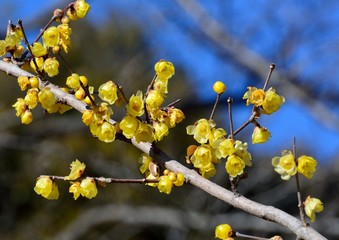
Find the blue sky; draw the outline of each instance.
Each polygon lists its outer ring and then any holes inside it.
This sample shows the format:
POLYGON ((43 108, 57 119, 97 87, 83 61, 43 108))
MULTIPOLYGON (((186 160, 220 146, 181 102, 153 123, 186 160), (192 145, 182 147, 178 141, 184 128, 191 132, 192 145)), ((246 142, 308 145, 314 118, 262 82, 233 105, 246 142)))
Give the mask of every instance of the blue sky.
MULTIPOLYGON (((339 18, 339 5, 332 1, 327 2, 328 7, 322 7, 322 1, 308 1, 286 1, 282 4, 278 1, 257 1, 253 4, 243 1, 199 1, 207 10, 212 17, 222 23, 225 29, 238 38, 249 48, 260 54, 270 62, 276 62, 278 70, 297 72, 301 77, 301 81, 311 84, 319 84, 319 92, 332 89, 334 93, 339 94, 339 82, 336 78, 339 74, 334 66, 338 66, 339 60, 337 52, 339 40, 339 33, 336 29, 331 30, 331 23, 336 28, 339 18), (269 8, 269 3, 277 6, 269 8)), ((153 59, 148 60, 154 62, 162 58, 172 61, 176 66, 180 66, 190 78, 201 101, 205 101, 215 97, 210 89, 214 81, 221 80, 227 84, 229 96, 240 95, 245 91, 248 83, 263 85, 258 79, 251 79, 251 75, 247 71, 240 68, 230 59, 221 59, 207 42, 196 41, 200 33, 194 31, 195 24, 186 14, 179 12, 180 8, 171 1, 146 1, 127 0, 123 1, 90 1, 92 8, 88 18, 98 26, 108 19, 112 13, 131 18, 144 29, 147 42, 153 54, 153 59)), ((306 106, 296 98, 288 98, 281 110, 271 116, 260 119, 260 123, 271 131, 273 136, 270 142, 261 146, 253 146, 253 149, 260 151, 272 151, 272 154, 279 154, 282 149, 276 147, 290 148, 293 136, 297 137, 298 144, 311 152, 320 162, 327 163, 339 157, 339 129, 324 124, 317 119, 306 106)), ((0 27, 5 29, 9 18, 16 22, 19 17, 27 22, 34 21, 34 12, 41 12, 51 4, 57 7, 63 7, 68 1, 33 1, 14 0, 6 1, 0 11, 0 27)), ((235 125, 239 124, 247 118, 249 109, 240 108, 234 110, 234 119, 235 125)), ((333 103, 333 110, 338 112, 338 104, 333 103)))

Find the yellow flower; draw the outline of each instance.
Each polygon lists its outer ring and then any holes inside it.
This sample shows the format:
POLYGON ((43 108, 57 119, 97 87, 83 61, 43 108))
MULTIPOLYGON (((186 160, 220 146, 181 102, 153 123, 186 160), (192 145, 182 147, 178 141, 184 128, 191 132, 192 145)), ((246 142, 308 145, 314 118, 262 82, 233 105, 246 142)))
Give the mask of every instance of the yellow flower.
POLYGON ((172 190, 173 184, 171 180, 170 180, 168 176, 161 176, 159 180, 159 182, 157 186, 160 192, 167 193, 165 194, 170 194, 171 190, 172 190))
POLYGON ((96 134, 95 134, 98 138, 98 139, 107 143, 112 142, 115 140, 116 131, 114 125, 111 124, 107 122, 104 122, 103 124, 99 126, 96 130, 96 134))
POLYGON ((212 158, 214 158, 212 149, 209 145, 205 144, 202 144, 196 148, 193 154, 190 159, 193 164, 195 168, 202 168, 215 160, 212 158))
POLYGON ((59 195, 58 187, 57 186, 55 182, 48 177, 47 176, 43 176, 38 178, 36 184, 34 188, 34 191, 39 195, 40 195, 45 198, 50 200, 54 200, 58 199, 59 195))
POLYGON ((43 69, 44 64, 44 60, 43 57, 35 57, 33 60, 33 57, 30 61, 30 65, 32 69, 36 72, 41 72, 43 69))
POLYGON ((56 99, 54 95, 50 90, 49 88, 42 88, 38 94, 39 102, 41 103, 42 107, 46 109, 50 109, 50 108, 54 107, 55 103, 56 103, 56 99))
POLYGON ((294 176, 297 172, 297 171, 294 155, 289 151, 286 150, 282 152, 282 157, 274 157, 272 160, 272 164, 275 168, 273 169, 282 176, 280 177, 284 180, 289 180, 291 176, 294 176))
POLYGON ((89 126, 94 120, 94 115, 95 115, 93 111, 91 110, 85 110, 84 112, 83 110, 82 116, 82 120, 85 125, 89 126))
POLYGON ((80 18, 84 18, 86 16, 90 9, 90 5, 84 0, 77 0, 74 4, 74 8, 78 17, 80 18))
POLYGON ((30 124, 32 122, 33 118, 32 112, 28 109, 21 115, 21 120, 22 124, 30 124))
POLYGON ((154 141, 154 137, 153 128, 151 125, 141 122, 139 122, 139 126, 135 134, 135 139, 137 143, 142 142, 150 142, 150 143, 154 141))
POLYGON ((6 52, 6 42, 4 40, 0 40, 0 57, 6 54, 7 50, 6 52))
POLYGON ((137 130, 138 130, 140 121, 137 118, 130 115, 126 115, 119 124, 120 129, 121 129, 123 134, 126 138, 130 139, 134 137, 137 130))
POLYGON ((263 103, 265 97, 265 93, 262 89, 258 89, 255 87, 248 87, 248 91, 244 94, 243 99, 246 99, 246 105, 248 105, 252 104, 256 106, 261 106, 263 103))
POLYGON ((216 170, 214 165, 212 162, 208 164, 199 169, 199 172, 202 176, 203 177, 208 179, 214 176, 216 172, 216 170))
POLYGON ((20 116, 26 111, 27 107, 27 106, 24 99, 22 98, 18 98, 15 104, 12 105, 12 107, 14 107, 16 111, 16 116, 18 117, 20 116))
POLYGON ((73 182, 71 186, 69 188, 69 192, 74 194, 73 195, 74 200, 78 200, 76 199, 81 195, 81 191, 80 182, 76 182, 78 181, 74 182, 73 182))
POLYGON ((21 90, 24 91, 26 90, 29 85, 30 87, 30 83, 29 78, 28 76, 19 76, 17 80, 21 90))
POLYGON ((115 102, 118 98, 117 93, 118 89, 116 84, 112 81, 108 81, 100 86, 98 90, 99 92, 99 96, 102 100, 107 102, 110 104, 114 104, 115 102))
POLYGON ((225 158, 229 155, 234 154, 235 150, 234 144, 234 140, 230 139, 225 139, 217 141, 216 146, 216 156, 219 160, 221 158, 225 158))
POLYGON ((314 173, 316 170, 317 162, 313 157, 304 155, 298 158, 297 164, 297 168, 298 172, 302 174, 307 178, 312 178, 314 173))
POLYGON ((30 86, 33 88, 38 88, 39 86, 39 81, 37 77, 31 77, 29 78, 30 86))
POLYGON ((138 162, 141 164, 142 164, 139 168, 140 172, 143 174, 148 171, 149 171, 149 165, 151 161, 152 163, 153 159, 147 154, 143 153, 139 158, 138 162))
POLYGON ((170 127, 174 127, 175 125, 179 123, 185 119, 185 116, 183 112, 179 109, 172 107, 171 108, 170 107, 168 111, 169 123, 170 127))
POLYGON ((74 89, 78 89, 80 86, 80 79, 78 74, 74 73, 72 73, 71 76, 68 77, 66 81, 66 85, 71 88, 74 89))
POLYGON ((252 165, 251 161, 252 159, 251 155, 247 150, 248 145, 245 141, 245 143, 243 143, 237 139, 235 142, 234 149, 235 147, 235 152, 234 154, 238 156, 244 161, 245 165, 250 166, 252 165))
POLYGON ((222 128, 213 128, 212 130, 211 128, 211 133, 209 137, 209 143, 213 148, 217 148, 218 143, 226 138, 224 138, 227 134, 227 132, 222 128))
POLYGON ((154 134, 154 138, 156 141, 160 141, 166 136, 169 134, 169 130, 168 126, 164 123, 154 122, 153 124, 154 132, 155 130, 154 134))
POLYGON ((324 207, 322 201, 319 199, 308 196, 304 203, 305 208, 305 212, 307 216, 311 219, 311 222, 314 222, 316 218, 315 213, 319 213, 323 211, 324 209, 324 207))
POLYGON ((59 71, 59 62, 54 58, 47 58, 44 63, 44 71, 49 75, 47 76, 52 77, 58 75, 59 71))
POLYGON ((141 91, 137 91, 136 95, 132 95, 129 100, 129 102, 126 107, 127 111, 130 115, 134 116, 134 117, 143 115, 144 113, 144 106, 143 95, 141 91))
POLYGON ((275 93, 275 89, 274 88, 270 88, 266 93, 265 99, 264 100, 262 104, 263 112, 264 114, 268 114, 269 115, 272 113, 277 111, 285 101, 285 98, 275 93))
POLYGON ((146 101, 147 106, 152 109, 153 108, 160 108, 161 104, 164 102, 164 98, 163 97, 158 91, 154 90, 150 90, 150 91, 147 96, 145 101, 146 101))
POLYGON ((71 171, 69 175, 65 177, 65 180, 75 180, 80 177, 83 173, 86 166, 84 163, 82 163, 77 159, 71 163, 70 166, 71 171))
POLYGON ((193 135, 194 138, 197 142, 202 144, 207 142, 209 139, 211 132, 211 127, 212 129, 215 125, 216 124, 212 120, 200 119, 193 125, 191 125, 187 126, 186 130, 188 135, 193 135))
POLYGON ((166 80, 173 76, 175 72, 175 70, 174 65, 170 62, 164 60, 160 60, 155 64, 154 68, 158 77, 162 80, 166 80))
POLYGON ((241 175, 243 172, 244 167, 245 169, 245 163, 242 158, 234 154, 232 154, 228 156, 225 167, 227 173, 232 177, 236 177, 237 175, 241 175))
POLYGON ((39 100, 38 98, 38 94, 39 90, 36 88, 32 88, 28 90, 26 95, 24 99, 25 102, 30 109, 34 109, 36 106, 39 100))
POLYGON ((216 81, 213 86, 213 90, 218 94, 220 95, 221 94, 225 92, 226 90, 226 86, 223 82, 219 81, 216 81))
POLYGON ((68 24, 61 24, 57 26, 57 27, 59 31, 60 37, 60 44, 65 52, 68 53, 68 49, 70 48, 71 44, 70 36, 72 32, 72 30, 69 26, 68 24))
POLYGON ((59 31, 56 26, 52 26, 45 30, 45 32, 43 34, 42 39, 45 46, 49 47, 53 47, 58 45, 60 37, 59 31))
POLYGON ((84 179, 83 179, 80 184, 80 192, 82 196, 87 198, 90 199, 91 199, 96 196, 98 192, 97 189, 95 180, 92 178, 88 177, 84 179))
POLYGON ((266 128, 262 127, 257 127, 257 125, 254 129, 252 136, 252 144, 263 143, 265 143, 271 136, 271 134, 266 128))
POLYGON ((231 226, 228 224, 221 224, 217 226, 215 230, 215 238, 218 238, 224 240, 231 240, 234 238, 231 238, 233 234, 233 232, 231 226))
POLYGON ((185 178, 183 174, 181 173, 177 173, 176 175, 176 179, 173 183, 174 185, 180 187, 178 186, 182 186, 185 182, 185 178))
POLYGON ((46 48, 39 42, 35 42, 31 48, 32 53, 34 56, 35 57, 41 57, 47 54, 48 52, 47 48, 46 48))

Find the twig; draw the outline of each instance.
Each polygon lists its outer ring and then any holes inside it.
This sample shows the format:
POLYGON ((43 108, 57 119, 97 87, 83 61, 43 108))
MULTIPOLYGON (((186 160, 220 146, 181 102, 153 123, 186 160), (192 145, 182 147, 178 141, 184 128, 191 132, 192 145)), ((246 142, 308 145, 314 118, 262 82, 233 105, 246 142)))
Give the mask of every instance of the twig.
POLYGON ((217 94, 216 100, 213 107, 212 111, 210 115, 210 119, 209 117, 210 120, 213 119, 215 112, 217 106, 220 99, 221 94, 217 94))

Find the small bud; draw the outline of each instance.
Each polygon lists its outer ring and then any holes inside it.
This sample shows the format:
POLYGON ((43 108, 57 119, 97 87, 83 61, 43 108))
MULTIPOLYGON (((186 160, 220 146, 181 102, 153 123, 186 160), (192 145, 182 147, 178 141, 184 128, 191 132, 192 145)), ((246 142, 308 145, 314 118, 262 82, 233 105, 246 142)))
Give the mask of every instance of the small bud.
POLYGON ((223 82, 219 81, 216 81, 213 86, 213 90, 218 94, 220 95, 221 94, 225 92, 226 90, 226 86, 223 82))

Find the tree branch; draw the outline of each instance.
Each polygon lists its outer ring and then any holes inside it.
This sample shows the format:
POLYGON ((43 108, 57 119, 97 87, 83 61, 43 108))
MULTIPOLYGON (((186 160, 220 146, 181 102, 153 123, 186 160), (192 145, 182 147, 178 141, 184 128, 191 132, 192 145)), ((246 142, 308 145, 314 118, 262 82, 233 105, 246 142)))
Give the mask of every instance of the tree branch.
MULTIPOLYGON (((150 143, 142 142, 138 143, 132 138, 131 142, 134 146, 158 161, 165 165, 165 167, 171 171, 182 173, 187 181, 192 185, 221 200, 233 206, 257 217, 276 223, 289 229, 300 239, 326 239, 326 238, 310 227, 306 227, 297 219, 283 211, 273 207, 260 204, 249 199, 243 196, 234 195, 232 192, 200 176, 197 172, 186 167, 170 157, 164 152, 162 150, 155 147, 150 143)), ((58 100, 63 102, 80 112, 86 111, 86 104, 76 99, 74 96, 63 91, 57 86, 51 83, 40 81, 40 87, 48 87, 58 100)), ((21 69, 17 66, 6 62, 0 61, 0 70, 12 76, 18 77, 21 76, 32 76, 34 75, 21 69)), ((112 124, 117 121, 111 120, 112 124)))

